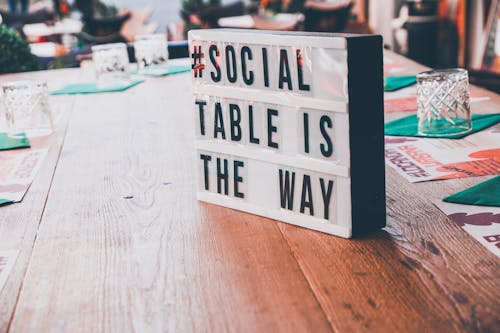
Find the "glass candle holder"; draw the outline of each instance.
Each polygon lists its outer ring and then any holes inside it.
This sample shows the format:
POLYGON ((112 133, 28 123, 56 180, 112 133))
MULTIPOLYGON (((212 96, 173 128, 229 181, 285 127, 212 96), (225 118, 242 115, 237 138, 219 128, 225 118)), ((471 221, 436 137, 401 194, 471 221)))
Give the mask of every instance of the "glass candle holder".
POLYGON ((142 73, 162 67, 163 69, 168 63, 168 48, 166 36, 165 34, 152 34, 148 35, 139 35, 135 37, 134 47, 136 60, 138 65, 138 72, 142 73))
POLYGON ((2 86, 6 132, 10 135, 14 137, 21 133, 25 133, 29 136, 41 136, 50 134, 53 130, 53 123, 52 114, 48 98, 48 91, 46 82, 40 81, 16 81, 3 84, 2 86))
POLYGON ((418 134, 424 136, 443 137, 452 136, 465 133, 471 131, 470 99, 469 92, 468 72, 464 69, 456 68, 458 69, 450 69, 434 70, 417 74, 418 134))
POLYGON ((122 43, 109 44, 97 45, 92 47, 92 55, 95 67, 96 73, 97 86, 100 88, 104 88, 122 86, 130 83, 130 66, 126 44, 122 43))

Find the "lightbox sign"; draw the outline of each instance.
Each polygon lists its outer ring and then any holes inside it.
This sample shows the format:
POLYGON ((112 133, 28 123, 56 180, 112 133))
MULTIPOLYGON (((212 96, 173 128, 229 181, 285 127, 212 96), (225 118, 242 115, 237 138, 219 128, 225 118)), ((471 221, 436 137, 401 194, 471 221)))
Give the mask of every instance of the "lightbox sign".
POLYGON ((198 199, 346 238, 385 226, 385 204, 382 41, 381 36, 215 29, 189 31, 189 39, 194 91, 193 107, 196 124, 196 142, 198 170, 198 199))

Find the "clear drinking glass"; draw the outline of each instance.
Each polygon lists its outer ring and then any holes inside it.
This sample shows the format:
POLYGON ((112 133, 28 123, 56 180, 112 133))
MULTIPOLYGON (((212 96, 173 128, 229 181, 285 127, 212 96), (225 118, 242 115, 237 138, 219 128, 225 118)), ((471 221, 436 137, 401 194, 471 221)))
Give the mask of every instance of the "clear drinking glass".
POLYGON ((137 61, 139 73, 144 73, 150 70, 154 70, 160 68, 164 68, 168 63, 168 52, 167 39, 165 34, 151 34, 149 35, 139 35, 135 37, 134 50, 135 48, 135 56, 137 61))
POLYGON ((122 43, 109 44, 97 45, 92 47, 92 55, 96 71, 97 86, 100 88, 105 88, 126 85, 130 83, 130 66, 126 44, 122 43))
POLYGON ((424 136, 431 136, 446 137, 465 133, 471 131, 470 100, 469 92, 468 73, 465 69, 455 68, 457 69, 449 69, 435 70, 419 73, 417 77, 418 133, 424 136))
POLYGON ((48 91, 46 82, 40 81, 16 81, 3 84, 2 87, 5 110, 6 131, 11 136, 16 136, 16 134, 25 133, 29 136, 38 136, 51 134, 53 130, 53 123, 52 114, 48 98, 48 91))

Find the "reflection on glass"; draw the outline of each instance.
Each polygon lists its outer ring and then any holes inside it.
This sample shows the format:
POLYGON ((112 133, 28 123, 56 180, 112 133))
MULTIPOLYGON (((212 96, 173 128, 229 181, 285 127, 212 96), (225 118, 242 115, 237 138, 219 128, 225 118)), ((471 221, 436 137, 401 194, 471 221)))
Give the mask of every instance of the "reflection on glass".
POLYGON ((417 93, 418 115, 418 131, 420 135, 427 136, 436 136, 445 137, 468 132, 471 128, 470 105, 468 74, 467 70, 463 69, 443 69, 424 72, 417 75, 417 93))
POLYGON ((100 88, 106 88, 126 85, 130 83, 130 76, 129 61, 126 44, 122 43, 115 43, 113 44, 106 44, 94 46, 92 48, 92 55, 96 71, 97 86, 100 88))
POLYGON ((137 61, 139 73, 144 73, 148 71, 160 68, 164 68, 168 63, 168 49, 166 35, 162 34, 152 34, 150 35, 140 35, 136 36, 134 45, 136 61, 137 61))
POLYGON ((2 87, 5 110, 6 131, 12 136, 24 132, 29 136, 49 135, 53 130, 53 124, 51 111, 48 99, 48 91, 46 82, 40 81, 16 81, 3 84, 2 87))

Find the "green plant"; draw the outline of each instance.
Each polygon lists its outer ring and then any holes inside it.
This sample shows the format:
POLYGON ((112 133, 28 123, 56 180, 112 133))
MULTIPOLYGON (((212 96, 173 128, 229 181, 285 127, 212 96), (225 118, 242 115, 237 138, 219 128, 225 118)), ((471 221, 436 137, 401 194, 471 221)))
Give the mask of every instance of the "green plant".
POLYGON ((31 52, 28 44, 22 38, 16 30, 8 27, 4 24, 0 24, 0 74, 5 73, 22 72, 35 70, 39 69, 39 63, 37 58, 31 52))

